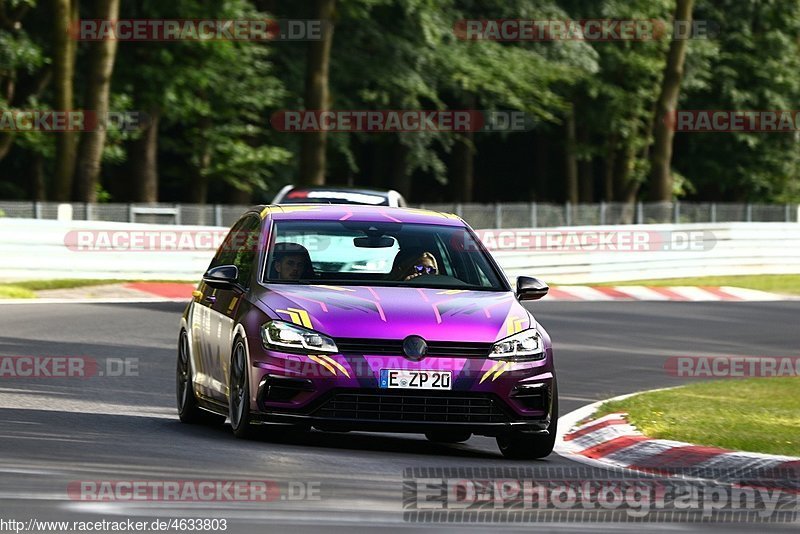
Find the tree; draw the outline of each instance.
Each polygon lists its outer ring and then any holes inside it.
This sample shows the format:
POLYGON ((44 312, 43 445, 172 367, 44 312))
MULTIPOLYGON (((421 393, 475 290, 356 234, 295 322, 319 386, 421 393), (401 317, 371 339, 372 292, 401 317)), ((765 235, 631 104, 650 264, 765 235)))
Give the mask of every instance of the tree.
MULTIPOLYGON (((679 35, 676 30, 672 38, 663 77, 660 94, 656 108, 656 114, 654 118, 654 140, 651 159, 650 194, 651 198, 656 201, 671 201, 673 197, 673 184, 671 168, 674 131, 668 119, 674 112, 678 102, 684 71, 684 64, 689 41, 687 36, 679 35)), ((678 28, 678 23, 685 23, 691 26, 694 0, 677 0, 675 9, 674 28, 678 28)))
MULTIPOLYGON (((69 111, 74 109, 74 71, 76 51, 76 42, 73 37, 72 32, 78 20, 78 0, 53 0, 53 65, 55 90, 54 109, 61 111, 69 111)), ((54 200, 65 201, 71 199, 73 178, 77 156, 77 132, 64 131, 58 134, 56 141, 56 160, 54 182, 54 200)))
MULTIPOLYGON (((321 39, 308 42, 308 51, 306 72, 305 109, 324 111, 330 108, 329 83, 329 73, 330 55, 333 41, 334 21, 334 14, 336 6, 336 0, 316 0, 314 18, 323 21, 321 29, 321 39)), ((325 183, 326 167, 327 132, 321 131, 303 133, 301 144, 299 167, 299 183, 304 184, 320 185, 325 183)))
MULTIPOLYGON (((106 39, 90 43, 89 62, 89 73, 86 84, 84 109, 97 115, 97 127, 82 134, 78 154, 78 162, 75 179, 75 199, 84 202, 95 202, 97 198, 97 188, 101 163, 106 137, 106 117, 109 110, 109 95, 117 45, 116 39, 106 39)), ((95 0, 95 18, 103 20, 117 20, 119 16, 119 0, 95 0)))

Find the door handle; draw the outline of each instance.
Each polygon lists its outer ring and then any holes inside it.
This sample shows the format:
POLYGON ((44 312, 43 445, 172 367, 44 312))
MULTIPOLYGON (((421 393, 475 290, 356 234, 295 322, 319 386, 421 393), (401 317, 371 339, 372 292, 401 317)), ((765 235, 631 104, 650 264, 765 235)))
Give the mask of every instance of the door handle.
POLYGON ((214 304, 216 301, 216 296, 212 295, 209 295, 204 298, 204 301, 214 304))

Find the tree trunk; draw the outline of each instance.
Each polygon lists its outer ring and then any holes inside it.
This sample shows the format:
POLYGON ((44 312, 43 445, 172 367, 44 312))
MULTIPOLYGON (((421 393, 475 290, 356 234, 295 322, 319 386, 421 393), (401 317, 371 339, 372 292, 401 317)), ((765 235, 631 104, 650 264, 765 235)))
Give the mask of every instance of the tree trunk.
POLYGON ((532 186, 529 190, 528 200, 535 201, 547 198, 549 189, 548 185, 549 167, 549 155, 550 153, 548 140, 549 138, 547 132, 541 130, 535 132, 534 146, 535 160, 535 175, 532 181, 532 186))
POLYGON ((389 170, 391 188, 399 192, 407 201, 411 196, 411 176, 407 171, 406 159, 408 152, 408 148, 397 139, 392 145, 392 164, 389 170))
POLYGON ((46 190, 44 168, 44 157, 40 154, 34 154, 31 167, 32 181, 32 198, 36 201, 45 201, 47 197, 46 194, 46 190))
POLYGON ((615 180, 616 158, 616 141, 615 136, 611 135, 609 138, 606 145, 606 155, 604 161, 604 190, 603 197, 606 202, 613 202, 615 199, 614 186, 615 180))
POLYGON ((453 185, 454 199, 458 202, 463 202, 467 203, 473 201, 474 183, 474 133, 470 131, 462 133, 456 141, 452 153, 452 161, 451 174, 453 185))
MULTIPOLYGON (((96 114, 97 126, 93 130, 83 133, 80 141, 75 179, 75 199, 82 202, 97 202, 97 186, 101 169, 102 156, 106 138, 106 119, 109 109, 109 98, 111 79, 114 67, 117 45, 117 39, 105 39, 90 43, 89 73, 84 102, 84 109, 96 114)), ((94 13, 97 18, 103 20, 118 20, 120 0, 95 0, 94 13)))
MULTIPOLYGON (((580 160, 578 169, 579 173, 579 198, 581 203, 590 203, 594 202, 594 158, 590 155, 588 155, 580 160)), ((583 123, 577 129, 577 138, 583 148, 590 146, 590 141, 588 129, 583 123)))
MULTIPOLYGON (((54 0, 54 42, 53 63, 55 86, 55 96, 54 109, 62 111, 69 111, 74 109, 73 88, 76 42, 72 37, 71 32, 78 19, 78 0, 54 0)), ((54 178, 54 199, 58 201, 69 201, 72 191, 72 184, 77 152, 78 133, 65 131, 57 134, 56 139, 56 158, 54 178)))
POLYGON ((252 191, 240 189, 232 185, 229 190, 228 203, 235 205, 250 205, 252 202, 252 191))
MULTIPOLYGON (((330 106, 329 85, 329 66, 333 35, 333 17, 336 4, 336 0, 316 0, 315 11, 315 18, 323 21, 320 40, 308 42, 305 105, 306 110, 323 111, 328 110, 330 106)), ((300 155, 299 182, 306 185, 324 185, 326 176, 326 160, 327 132, 323 131, 302 133, 300 155)))
MULTIPOLYGON (((685 36, 679 37, 673 36, 670 47, 663 77, 662 85, 654 119, 654 144, 651 158, 650 195, 653 201, 672 201, 673 182, 671 172, 672 147, 674 134, 669 118, 676 108, 680 92, 680 86, 683 78, 686 53, 689 41, 685 36)), ((691 24, 692 18, 693 0, 677 0, 674 19, 675 22, 682 21, 691 24)))
POLYGON ((206 170, 210 167, 212 158, 211 147, 206 139, 200 159, 200 164, 196 171, 196 176, 194 186, 191 190, 191 199, 194 204, 206 204, 208 199, 209 179, 206 170))
POLYGON ((153 203, 158 202, 158 190, 159 180, 157 156, 158 150, 160 110, 152 109, 148 114, 148 122, 142 134, 141 138, 133 142, 131 146, 131 156, 133 160, 133 178, 135 186, 135 201, 153 203))
POLYGON ((578 194, 578 170, 577 157, 575 112, 573 106, 568 113, 565 124, 565 162, 566 166, 565 170, 566 186, 566 202, 573 204, 577 204, 579 199, 578 194))

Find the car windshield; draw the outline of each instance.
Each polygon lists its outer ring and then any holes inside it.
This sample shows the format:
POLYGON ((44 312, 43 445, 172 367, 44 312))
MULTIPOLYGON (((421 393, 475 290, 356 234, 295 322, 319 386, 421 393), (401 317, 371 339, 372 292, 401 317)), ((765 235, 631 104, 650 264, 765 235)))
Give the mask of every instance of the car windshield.
POLYGON ((273 226, 264 279, 269 282, 344 285, 400 286, 503 291, 507 289, 499 273, 487 256, 487 252, 465 227, 423 224, 410 224, 387 222, 313 221, 277 221, 273 226))

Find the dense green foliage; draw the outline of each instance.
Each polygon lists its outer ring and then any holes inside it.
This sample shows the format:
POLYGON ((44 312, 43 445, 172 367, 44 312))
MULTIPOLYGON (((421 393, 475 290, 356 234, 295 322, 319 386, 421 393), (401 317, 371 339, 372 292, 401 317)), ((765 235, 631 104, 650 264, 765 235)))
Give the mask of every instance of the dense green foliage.
MULTIPOLYGON (((327 183, 397 188, 412 201, 565 201, 568 160, 578 165, 581 202, 647 198, 655 107, 664 74, 670 37, 639 41, 598 42, 567 40, 544 42, 473 41, 458 39, 453 27, 461 19, 657 19, 670 27, 676 0, 337 0, 330 64, 330 109, 376 110, 409 109, 515 110, 525 112, 534 126, 528 131, 512 133, 332 133, 327 142, 327 183), (474 179, 464 182, 464 154, 473 164, 474 179), (575 116, 574 139, 568 140, 567 116, 575 116)), ((111 85, 111 110, 137 110, 157 118, 157 197, 163 201, 242 203, 268 201, 282 185, 296 181, 302 133, 282 133, 270 128, 270 117, 276 110, 303 109, 308 42, 302 41, 119 42, 111 85)), ((761 0, 695 0, 694 19, 713 22, 717 35, 690 40, 678 109, 793 110, 800 101, 800 3, 761 0)), ((677 133, 673 146, 674 195, 689 200, 792 202, 800 201, 800 158, 798 133, 677 133)), ((53 2, 42 0, 0 0, 0 110, 53 109, 53 2)), ((52 199, 56 133, 0 131, 0 199, 52 199)), ((263 0, 123 0, 120 18, 243 19, 313 19, 315 2, 263 0)), ((143 133, 110 132, 104 146, 99 200, 136 201, 143 133)), ((86 88, 88 43, 78 42, 74 99, 79 108, 86 88)), ((77 0, 80 18, 91 18, 94 1, 77 0)))

